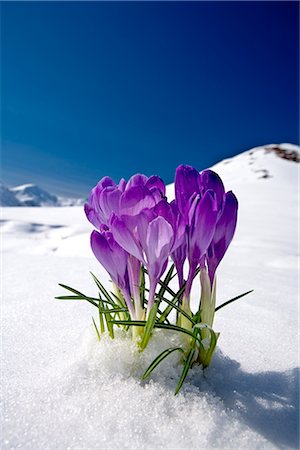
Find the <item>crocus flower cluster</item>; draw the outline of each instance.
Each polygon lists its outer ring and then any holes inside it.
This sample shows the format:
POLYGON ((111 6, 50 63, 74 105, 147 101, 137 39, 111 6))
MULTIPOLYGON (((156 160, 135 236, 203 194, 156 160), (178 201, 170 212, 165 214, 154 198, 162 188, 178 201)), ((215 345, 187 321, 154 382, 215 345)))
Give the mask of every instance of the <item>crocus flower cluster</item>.
POLYGON ((216 308, 216 271, 233 237, 237 221, 238 202, 232 191, 226 192, 219 176, 211 170, 198 171, 191 166, 181 165, 175 171, 175 200, 168 202, 166 195, 166 187, 162 179, 157 176, 134 175, 127 182, 123 179, 117 184, 109 177, 103 177, 92 190, 88 201, 85 205, 86 216, 96 229, 91 234, 91 247, 95 256, 109 274, 113 285, 112 292, 108 292, 100 281, 93 275, 94 280, 99 290, 98 297, 89 297, 71 287, 60 284, 69 294, 55 298, 62 300, 85 300, 97 308, 99 316, 99 328, 93 318, 98 340, 105 331, 114 339, 114 326, 123 327, 126 331, 131 327, 133 339, 137 342, 141 351, 146 348, 154 328, 176 331, 183 337, 179 346, 166 349, 155 358, 143 375, 145 380, 163 360, 175 351, 179 351, 183 357, 183 369, 174 394, 178 393, 192 364, 198 363, 205 367, 210 364, 219 335, 213 329, 214 312, 253 291, 248 291, 223 303, 216 308), (200 271, 201 296, 198 309, 193 313, 191 309, 190 300, 193 281, 200 271), (178 279, 178 292, 171 289, 170 282, 173 277, 175 267, 178 279), (175 309, 177 313, 176 324, 170 322, 170 314, 175 309), (174 262, 163 277, 170 260, 174 262))
MULTIPOLYGON (((123 178, 117 185, 110 177, 105 177, 92 189, 85 211, 88 219, 97 229, 91 234, 91 247, 96 257, 108 272, 113 282, 122 293, 132 320, 143 320, 148 317, 154 302, 157 284, 165 271, 170 256, 173 260, 178 274, 179 288, 185 286, 182 304, 183 309, 190 312, 189 302, 192 285, 197 269, 201 268, 202 300, 203 305, 211 303, 211 295, 216 270, 232 239, 236 225, 238 204, 233 192, 225 192, 223 184, 219 176, 209 169, 199 173, 194 167, 182 165, 177 168, 175 178, 175 200, 169 203, 165 195, 166 189, 163 180, 157 176, 148 177, 140 174, 133 175, 127 183, 123 178), (147 311, 144 310, 140 295, 141 266, 146 267, 149 278, 149 291, 147 311), (189 267, 186 282, 184 278, 184 264, 187 259, 189 267), (203 296, 204 291, 209 294, 203 296)), ((202 308, 202 315, 209 314, 207 308, 202 308)))

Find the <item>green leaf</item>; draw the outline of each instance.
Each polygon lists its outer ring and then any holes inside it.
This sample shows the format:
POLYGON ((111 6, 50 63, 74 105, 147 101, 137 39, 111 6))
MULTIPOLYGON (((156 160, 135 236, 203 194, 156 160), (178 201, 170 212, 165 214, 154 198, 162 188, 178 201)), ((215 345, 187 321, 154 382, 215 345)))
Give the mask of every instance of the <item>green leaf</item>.
POLYGON ((164 278, 163 285, 162 284, 158 295, 161 297, 164 295, 166 289, 165 286, 168 286, 170 281, 171 281, 173 272, 175 267, 173 263, 167 273, 166 277, 164 278))
POLYGON ((112 318, 108 310, 108 308, 105 304, 104 306, 104 310, 105 309, 108 311, 105 315, 104 313, 104 318, 106 322, 107 328, 109 335, 112 339, 114 338, 113 323, 114 323, 112 318))
POLYGON ((92 316, 93 323, 97 334, 98 340, 99 342, 100 340, 100 334, 94 319, 92 316))
MULTIPOLYGON (((162 300, 169 304, 171 306, 171 310, 170 311, 174 308, 175 309, 188 319, 193 325, 196 323, 190 315, 185 311, 174 303, 174 301, 171 301, 163 297, 162 300)), ((159 321, 159 322, 163 322, 165 320, 165 316, 164 316, 166 309, 163 314, 160 316, 159 321)))
MULTIPOLYGON (((170 288, 166 285, 165 284, 162 280, 159 280, 158 283, 160 286, 164 287, 164 289, 173 297, 177 296, 176 295, 176 293, 170 288)), ((144 272, 148 275, 148 272, 146 268, 144 268, 144 272)))
POLYGON ((252 290, 248 291, 242 294, 227 301, 220 305, 215 308, 215 312, 222 308, 223 307, 243 297, 254 291, 255 290, 252 290))
POLYGON ((183 333, 188 335, 195 339, 201 343, 201 339, 200 339, 191 332, 186 329, 173 324, 169 325, 165 324, 157 323, 153 326, 156 328, 167 329, 183 333))
POLYGON ((88 297, 84 295, 80 296, 76 295, 70 295, 68 296, 59 296, 55 297, 55 299, 62 300, 86 300, 87 298, 94 301, 98 301, 100 300, 94 297, 88 297))
POLYGON ((120 312, 126 312, 129 310, 126 308, 116 308, 114 309, 100 309, 101 313, 106 314, 114 314, 120 312))
POLYGON ((99 314, 100 332, 103 333, 104 333, 105 329, 103 317, 103 315, 101 311, 100 306, 103 310, 103 305, 104 305, 102 300, 100 296, 100 294, 99 293, 99 298, 100 300, 98 306, 99 304, 98 308, 99 314))
POLYGON ((145 372, 142 377, 142 380, 145 380, 158 365, 168 356, 173 352, 178 350, 184 353, 183 349, 180 347, 172 347, 170 348, 165 350, 156 357, 152 362, 145 372))
POLYGON ((199 323, 194 326, 194 329, 200 329, 198 330, 208 329, 210 333, 210 344, 208 349, 206 350, 202 343, 202 347, 200 351, 201 359, 201 360, 203 367, 207 367, 210 363, 213 354, 216 347, 218 336, 219 338, 219 333, 216 334, 212 328, 207 324, 203 323, 199 323))
POLYGON ((140 294, 142 309, 143 307, 144 309, 146 300, 145 295, 145 269, 143 265, 141 266, 140 281, 140 294))
MULTIPOLYGON (((185 289, 185 283, 180 290, 176 293, 172 301, 172 305, 169 304, 165 309, 162 314, 159 320, 159 322, 164 322, 167 318, 168 316, 171 312, 175 304, 175 302, 179 301, 181 296, 183 293, 185 289)), ((166 301, 165 297, 163 300, 166 301)))
POLYGON ((147 321, 140 321, 134 320, 136 321, 130 320, 113 320, 112 322, 116 324, 126 325, 133 326, 145 326, 146 322, 147 321))
POLYGON ((153 328, 155 324, 156 316, 157 314, 158 304, 159 303, 155 302, 152 307, 150 311, 150 313, 146 323, 145 327, 141 344, 140 343, 141 351, 145 349, 149 341, 153 328))
POLYGON ((119 305, 116 305, 107 291, 102 284, 95 275, 91 272, 90 272, 98 288, 105 298, 106 298, 107 302, 114 306, 114 307, 119 305))
MULTIPOLYGON (((154 328, 164 329, 168 329, 168 330, 180 332, 186 334, 190 336, 201 343, 201 339, 200 339, 191 332, 187 330, 176 325, 170 324, 171 325, 156 322, 154 325, 154 328)), ((130 320, 126 321, 117 321, 113 320, 112 323, 116 324, 132 326, 144 326, 146 325, 146 321, 134 321, 130 320)))
POLYGON ((185 379, 192 364, 194 355, 195 353, 195 348, 191 348, 191 349, 184 364, 184 366, 179 380, 175 391, 175 395, 177 395, 180 390, 185 379))
POLYGON ((83 293, 82 295, 82 293, 78 291, 73 288, 63 284, 59 283, 59 286, 63 287, 63 288, 72 292, 80 296, 81 296, 85 297, 83 293))

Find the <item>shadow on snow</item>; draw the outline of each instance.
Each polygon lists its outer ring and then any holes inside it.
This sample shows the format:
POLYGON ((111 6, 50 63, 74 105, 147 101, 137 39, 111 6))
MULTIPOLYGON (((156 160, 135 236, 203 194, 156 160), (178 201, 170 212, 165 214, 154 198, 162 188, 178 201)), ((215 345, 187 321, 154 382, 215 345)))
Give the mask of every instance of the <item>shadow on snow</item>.
POLYGON ((295 368, 284 372, 269 371, 269 372, 248 373, 242 370, 238 362, 229 358, 218 351, 215 356, 212 366, 204 372, 204 377, 196 376, 196 370, 189 381, 201 389, 208 388, 222 400, 226 408, 234 411, 250 427, 275 444, 298 448, 299 440, 299 369, 295 368))

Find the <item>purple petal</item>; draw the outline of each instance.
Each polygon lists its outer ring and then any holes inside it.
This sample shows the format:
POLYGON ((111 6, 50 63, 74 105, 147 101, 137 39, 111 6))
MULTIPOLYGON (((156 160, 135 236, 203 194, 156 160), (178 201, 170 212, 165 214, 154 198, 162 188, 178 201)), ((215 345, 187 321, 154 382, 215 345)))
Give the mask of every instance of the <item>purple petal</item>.
POLYGON ((160 193, 160 195, 159 200, 165 196, 166 190, 165 184, 163 180, 160 177, 156 176, 150 176, 145 185, 149 190, 153 193, 154 190, 160 193))
POLYGON ((231 191, 226 193, 225 198, 225 203, 222 215, 221 216, 216 225, 216 229, 210 246, 207 253, 208 268, 211 284, 212 285, 216 269, 223 257, 233 238, 236 227, 237 220, 238 202, 234 194, 231 191))
POLYGON ((119 214, 119 212, 120 206, 119 208, 121 194, 122 194, 120 190, 114 187, 109 186, 103 189, 99 196, 99 206, 101 210, 103 218, 105 219, 105 223, 108 223, 109 218, 112 213, 119 214))
POLYGON ((85 203, 84 205, 84 209, 87 219, 96 227, 94 228, 100 229, 101 223, 98 216, 93 208, 94 207, 91 207, 89 203, 85 203))
POLYGON ((120 215, 127 215, 134 216, 138 214, 145 209, 150 209, 154 207, 156 203, 154 198, 149 190, 143 186, 135 186, 127 190, 128 184, 125 191, 121 196, 120 201, 120 215))
POLYGON ((184 240, 181 245, 180 245, 172 252, 171 257, 175 265, 179 282, 179 287, 181 288, 182 287, 184 282, 183 269, 187 254, 187 244, 186 240, 184 240))
POLYGON ((211 190, 215 192, 216 198, 216 205, 219 212, 219 216, 221 215, 223 207, 224 200, 224 196, 225 192, 223 183, 220 177, 216 173, 211 170, 205 170, 200 173, 199 184, 199 189, 202 196, 207 190, 211 190))
POLYGON ((150 276, 153 278, 158 280, 162 274, 162 271, 169 256, 173 241, 174 237, 173 230, 171 226, 163 217, 159 216, 150 223, 148 227, 145 252, 147 257, 147 268, 150 276))
POLYGON ((194 168, 190 166, 185 165, 181 165, 176 169, 175 180, 175 193, 176 201, 179 211, 184 217, 187 203, 191 196, 195 193, 199 194, 199 190, 198 181, 200 176, 198 171, 194 168))
POLYGON ((126 190, 128 190, 136 186, 145 186, 148 180, 148 177, 142 174, 136 174, 132 176, 127 183, 126 188, 126 190))
POLYGON ((170 224, 173 228, 174 218, 174 213, 172 208, 170 204, 164 199, 155 205, 154 210, 154 212, 158 215, 156 216, 161 216, 165 218, 170 224))
POLYGON ((187 234, 186 231, 186 225, 184 220, 178 209, 177 205, 175 200, 173 200, 170 205, 173 215, 173 223, 174 237, 174 241, 172 249, 172 251, 174 251, 179 247, 186 243, 187 234))
POLYGON ((121 192, 125 192, 124 191, 126 187, 127 182, 126 181, 123 177, 119 182, 118 187, 118 188, 121 192))
POLYGON ((119 287, 124 288, 126 283, 125 282, 125 278, 127 262, 127 256, 125 252, 114 240, 111 233, 107 232, 107 234, 101 234, 97 231, 93 231, 91 235, 91 247, 95 256, 101 264, 107 271, 110 275, 113 282, 117 284, 119 287))
POLYGON ((198 264, 201 258, 205 253, 214 235, 217 218, 217 212, 214 207, 214 198, 208 190, 200 200, 196 198, 195 201, 197 204, 194 210, 194 214, 191 220, 189 232, 188 249, 188 254, 191 267, 198 264))
POLYGON ((113 214, 111 221, 111 229, 114 237, 116 241, 122 248, 142 262, 144 261, 142 250, 140 245, 137 240, 134 236, 132 232, 128 228, 123 220, 114 215, 113 214))

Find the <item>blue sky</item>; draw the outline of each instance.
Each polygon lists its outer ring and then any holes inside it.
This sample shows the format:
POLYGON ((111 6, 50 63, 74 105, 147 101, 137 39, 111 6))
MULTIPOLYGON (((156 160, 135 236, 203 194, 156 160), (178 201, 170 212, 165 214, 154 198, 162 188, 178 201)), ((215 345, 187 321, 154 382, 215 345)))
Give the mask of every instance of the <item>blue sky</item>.
POLYGON ((176 166, 181 163, 193 164, 199 170, 256 145, 284 142, 298 143, 298 63, 298 2, 228 2, 2 2, 2 178, 8 185, 33 181, 56 193, 70 193, 86 196, 93 185, 105 174, 117 179, 138 172, 161 175, 168 183, 172 181, 176 166))

